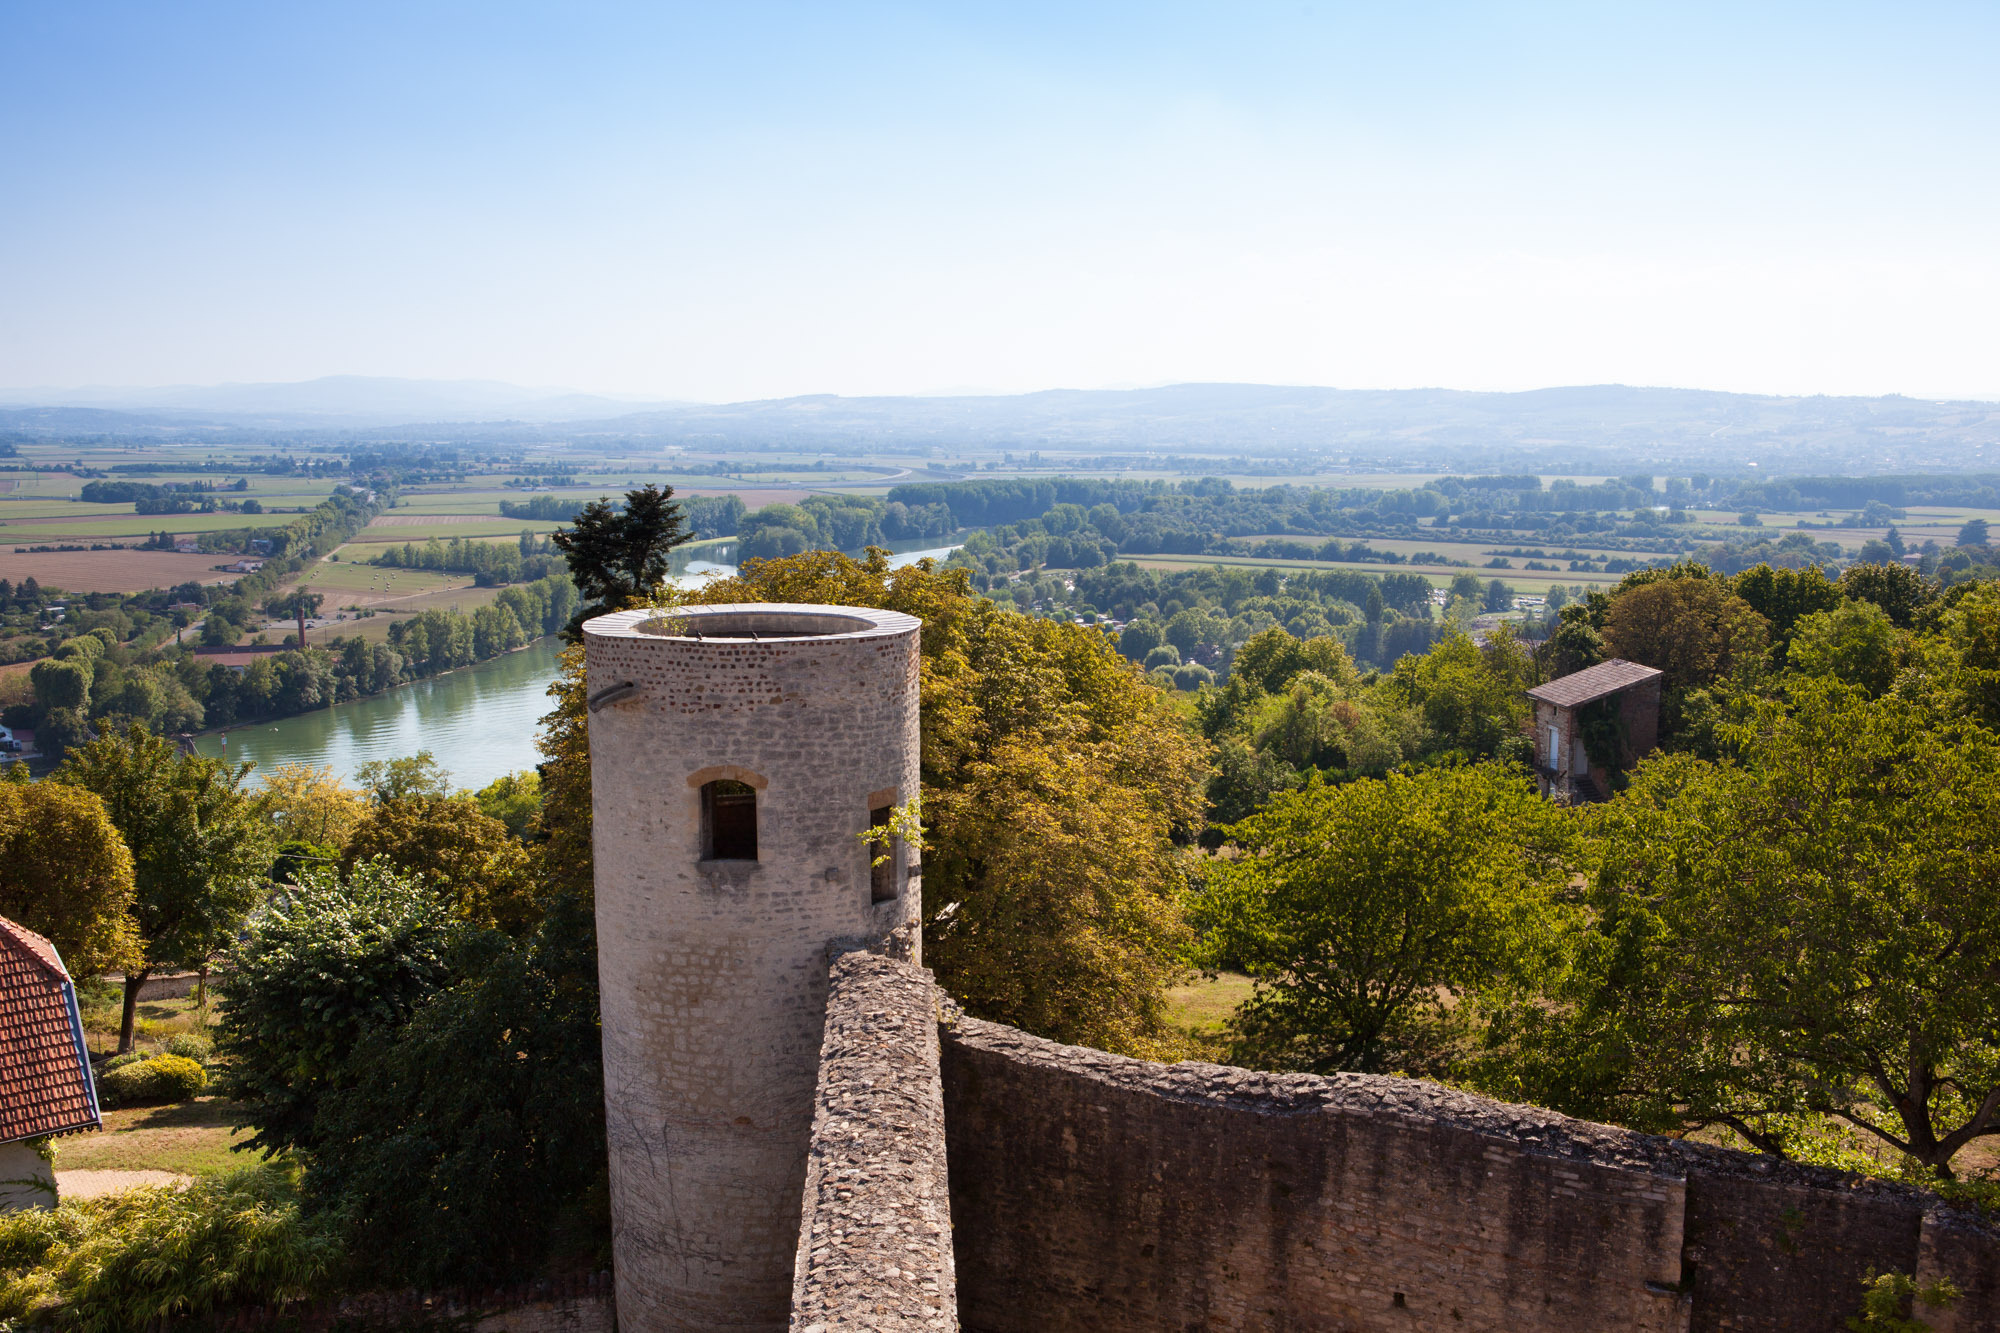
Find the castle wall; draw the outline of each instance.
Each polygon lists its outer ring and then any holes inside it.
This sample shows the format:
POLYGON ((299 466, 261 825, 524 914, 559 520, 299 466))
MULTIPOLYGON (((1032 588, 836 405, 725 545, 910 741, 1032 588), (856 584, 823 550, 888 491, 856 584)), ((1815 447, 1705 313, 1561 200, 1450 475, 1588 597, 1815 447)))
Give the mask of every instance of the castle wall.
POLYGON ((1601 1126, 1397 1078, 1277 1076, 1202 1064, 1163 1066, 1043 1041, 999 1025, 961 1019, 944 1034, 942 1058, 961 1318, 967 1330, 1339 1330, 1485 1329, 1838 1330, 1858 1309, 1870 1270, 1948 1276, 1967 1296, 1952 1312, 1921 1312, 1938 1329, 2000 1328, 2000 1236, 1907 1189, 1601 1126))
POLYGON ((867 953, 851 951, 833 964, 794 1278, 791 1320, 793 1332, 950 1333, 958 1328, 952 1230, 947 1189, 945 1118, 939 1066, 937 993, 926 972, 906 963, 867 953))
POLYGON ((597 617, 584 626, 590 713, 596 903, 619 1327, 631 1333, 681 1329, 782 1329, 787 1321, 827 989, 826 948, 831 940, 913 939, 921 890, 914 873, 901 876, 896 898, 873 902, 866 830, 871 807, 908 800, 918 789, 917 620, 891 613, 837 607, 689 607, 649 633, 647 611, 597 617), (717 778, 748 783, 756 792, 756 859, 703 860, 701 785, 717 778))

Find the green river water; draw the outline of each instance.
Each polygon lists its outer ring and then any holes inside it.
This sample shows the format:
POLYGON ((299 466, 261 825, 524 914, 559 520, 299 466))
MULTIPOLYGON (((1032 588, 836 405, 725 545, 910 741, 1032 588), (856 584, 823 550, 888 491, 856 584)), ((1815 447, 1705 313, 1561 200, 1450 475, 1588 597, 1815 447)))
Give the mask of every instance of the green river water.
MULTIPOLYGON (((558 642, 551 637, 498 659, 397 688, 379 696, 295 716, 199 736, 194 743, 199 753, 255 762, 260 771, 289 762, 331 767, 339 778, 350 782, 365 763, 411 755, 428 748, 456 787, 477 789, 506 774, 534 766, 541 758, 535 746, 539 720, 552 706, 546 692, 558 669, 558 642)), ((680 577, 698 577, 705 571, 734 573, 732 565, 690 561, 675 570, 680 577)), ((903 551, 891 561, 898 566, 955 549, 946 547, 903 551)))
POLYGON ((338 777, 351 782, 361 764, 431 750, 457 787, 478 788, 507 773, 534 766, 541 758, 535 748, 538 719, 552 706, 545 692, 557 671, 557 641, 546 638, 518 652, 336 707, 201 736, 194 742, 200 753, 256 762, 260 771, 286 762, 332 767, 338 777))

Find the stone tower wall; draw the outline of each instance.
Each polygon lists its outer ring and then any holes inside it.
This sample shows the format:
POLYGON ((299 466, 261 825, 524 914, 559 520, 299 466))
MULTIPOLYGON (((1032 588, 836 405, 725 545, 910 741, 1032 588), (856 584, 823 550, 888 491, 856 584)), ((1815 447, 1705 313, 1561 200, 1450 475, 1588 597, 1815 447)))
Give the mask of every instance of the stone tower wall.
POLYGON ((918 621, 892 612, 763 605, 689 608, 658 633, 647 611, 599 617, 584 625, 588 690, 599 705, 590 717, 596 901, 619 1326, 634 1333, 686 1329, 780 1329, 786 1326, 827 989, 827 945, 905 940, 913 953, 920 898, 918 877, 903 866, 897 898, 873 903, 866 829, 871 808, 907 801, 918 792, 918 621), (757 861, 701 861, 701 784, 723 777, 757 789, 757 861), (760 638, 719 636, 749 626, 760 638))

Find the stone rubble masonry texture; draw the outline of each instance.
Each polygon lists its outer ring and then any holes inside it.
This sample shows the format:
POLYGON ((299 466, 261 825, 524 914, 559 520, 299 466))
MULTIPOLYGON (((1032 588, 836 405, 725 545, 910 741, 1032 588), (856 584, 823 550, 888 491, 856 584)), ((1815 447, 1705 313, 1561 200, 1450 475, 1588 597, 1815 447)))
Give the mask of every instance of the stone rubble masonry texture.
POLYGON ((945 1026, 942 1059, 960 1320, 977 1333, 1083 1330, 1839 1330, 1859 1308, 1867 1275, 1889 1270, 1951 1280, 1966 1296, 1950 1312, 1920 1311, 1937 1333, 2000 1329, 2000 1234, 1912 1190, 1832 1172, 1635 1133, 1394 1077, 1277 1075, 1196 1063, 1164 1066, 1045 1041, 1004 1026, 960 1018, 945 1026))
POLYGON ((863 952, 849 952, 833 963, 792 1299, 792 1333, 950 1333, 958 1322, 946 1165, 945 1116, 939 1065, 938 994, 927 973, 907 963, 863 952))
POLYGON ((682 609, 664 624, 643 610, 598 617, 584 624, 587 688, 593 697, 631 683, 590 715, 596 898, 617 1305, 623 1333, 729 1329, 778 1330, 787 1326, 827 990, 828 942, 903 941, 914 957, 921 888, 913 866, 898 865, 899 896, 872 903, 867 843, 871 799, 888 790, 901 802, 918 793, 918 621, 897 613, 849 608, 750 605, 682 609), (746 781, 757 790, 757 860, 702 861, 700 784, 703 773, 746 781))

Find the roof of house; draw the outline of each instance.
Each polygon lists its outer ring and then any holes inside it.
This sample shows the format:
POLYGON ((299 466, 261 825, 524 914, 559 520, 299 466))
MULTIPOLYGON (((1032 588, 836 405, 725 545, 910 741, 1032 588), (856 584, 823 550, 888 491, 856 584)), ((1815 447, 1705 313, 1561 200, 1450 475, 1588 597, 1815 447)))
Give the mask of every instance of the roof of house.
POLYGON ((1613 659, 1529 690, 1529 697, 1561 707, 1575 707, 1663 676, 1662 670, 1621 659, 1613 659))
POLYGON ((0 917, 0 1142, 98 1127, 101 1123, 74 988, 56 949, 45 937, 0 917))

